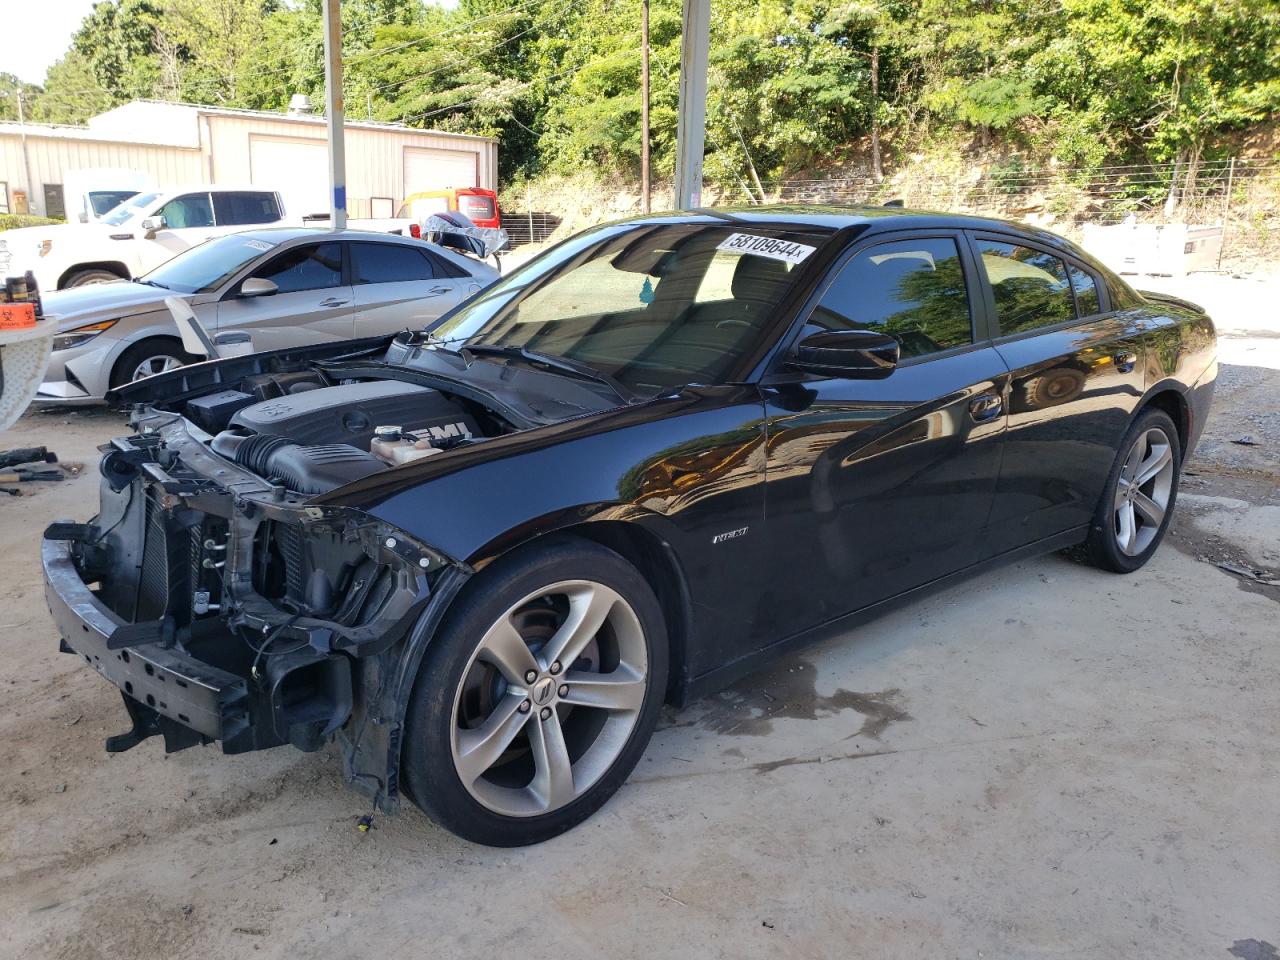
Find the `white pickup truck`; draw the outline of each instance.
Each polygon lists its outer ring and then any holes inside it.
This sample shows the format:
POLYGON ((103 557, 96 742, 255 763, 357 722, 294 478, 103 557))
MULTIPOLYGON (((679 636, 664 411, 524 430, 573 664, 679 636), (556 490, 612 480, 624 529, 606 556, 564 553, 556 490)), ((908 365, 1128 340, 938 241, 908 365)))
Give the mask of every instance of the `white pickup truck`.
POLYGON ((278 193, 261 189, 202 186, 183 190, 159 192, 153 190, 137 193, 93 224, 60 224, 15 229, 0 233, 0 278, 33 272, 42 292, 140 276, 184 250, 211 238, 242 231, 251 226, 285 225, 285 212, 278 193))
POLYGON ((84 224, 97 222, 121 203, 142 192, 157 190, 154 181, 147 175, 136 171, 119 168, 87 168, 67 171, 63 177, 65 214, 67 222, 84 224))

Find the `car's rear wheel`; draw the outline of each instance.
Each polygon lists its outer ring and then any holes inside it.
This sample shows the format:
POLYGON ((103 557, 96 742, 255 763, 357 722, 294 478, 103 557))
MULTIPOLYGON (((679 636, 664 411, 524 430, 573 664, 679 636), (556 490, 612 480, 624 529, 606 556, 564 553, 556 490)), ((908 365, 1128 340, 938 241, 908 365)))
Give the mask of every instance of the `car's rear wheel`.
POLYGON ((178 341, 162 338, 151 338, 134 345, 123 352, 113 368, 110 384, 112 389, 152 375, 169 371, 201 359, 184 351, 178 341))
POLYGON ((547 840, 586 819, 616 791, 636 764, 653 730, 665 690, 668 656, 666 632, 659 603, 642 575, 617 554, 596 544, 565 539, 534 547, 489 568, 474 581, 426 652, 408 708, 402 763, 407 794, 433 819, 466 839, 495 846, 517 846, 547 840))
POLYGON ((1175 506, 1181 463, 1179 435, 1170 417, 1161 410, 1149 409, 1136 419, 1124 438, 1084 546, 1087 559, 1098 567, 1120 573, 1129 573, 1143 566, 1154 553, 1165 535, 1175 506))
POLYGON ((109 270, 98 268, 78 271, 68 276, 63 285, 63 289, 110 282, 122 279, 119 275, 109 270))

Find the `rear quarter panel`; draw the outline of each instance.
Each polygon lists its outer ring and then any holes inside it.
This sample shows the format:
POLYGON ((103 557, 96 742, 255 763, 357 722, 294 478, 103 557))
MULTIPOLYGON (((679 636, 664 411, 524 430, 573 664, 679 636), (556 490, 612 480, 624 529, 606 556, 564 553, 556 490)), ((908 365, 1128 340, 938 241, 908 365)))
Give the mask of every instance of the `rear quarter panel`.
POLYGON ((1183 461, 1192 453, 1202 431, 1210 408, 1217 371, 1217 339, 1214 324, 1205 312, 1191 305, 1171 300, 1148 298, 1140 308, 1144 318, 1144 356, 1147 398, 1171 390, 1182 396, 1185 402, 1183 427, 1188 437, 1183 461))

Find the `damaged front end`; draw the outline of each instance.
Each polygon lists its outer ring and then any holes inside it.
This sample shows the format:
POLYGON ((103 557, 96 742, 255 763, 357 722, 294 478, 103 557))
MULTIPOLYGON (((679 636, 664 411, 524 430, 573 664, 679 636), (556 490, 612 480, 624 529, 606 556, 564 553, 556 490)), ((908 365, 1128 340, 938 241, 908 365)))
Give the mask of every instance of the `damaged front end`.
POLYGON ((397 806, 398 723, 395 699, 404 695, 405 647, 466 580, 468 569, 384 522, 347 507, 312 504, 307 491, 252 469, 252 458, 223 455, 205 433, 180 416, 143 407, 132 418, 133 435, 103 447, 101 512, 90 523, 54 523, 46 532, 43 550, 47 599, 66 652, 76 654, 121 689, 133 729, 107 741, 107 750, 125 750, 151 735, 162 735, 168 752, 216 740, 229 755, 288 744, 310 752, 336 735, 342 743, 348 779, 389 812, 397 806))

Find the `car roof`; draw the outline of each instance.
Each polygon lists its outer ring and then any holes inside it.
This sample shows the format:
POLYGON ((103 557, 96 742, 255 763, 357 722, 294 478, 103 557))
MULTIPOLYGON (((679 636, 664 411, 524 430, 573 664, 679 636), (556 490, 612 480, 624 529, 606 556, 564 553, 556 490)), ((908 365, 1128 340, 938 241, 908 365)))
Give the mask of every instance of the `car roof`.
POLYGON ((320 240, 356 241, 400 245, 419 249, 428 248, 434 256, 446 259, 472 276, 486 276, 497 271, 491 266, 480 260, 415 237, 368 230, 352 229, 334 230, 324 227, 277 226, 238 231, 227 236, 248 238, 272 244, 273 252, 279 252, 288 245, 320 240))
POLYGON ((278 226, 237 231, 234 236, 247 237, 277 244, 300 240, 323 238, 337 240, 354 240, 395 243, 406 245, 423 246, 425 242, 417 238, 377 231, 354 229, 333 230, 327 227, 278 226))
POLYGON ((1060 245, 1068 243, 1061 236, 1039 228, 994 218, 908 209, 896 206, 779 204, 766 206, 736 206, 681 210, 630 218, 623 223, 662 223, 679 222, 750 226, 755 225, 792 226, 839 230, 854 227, 872 227, 877 232, 911 229, 949 229, 994 230, 1017 233, 1029 238, 1060 245))

